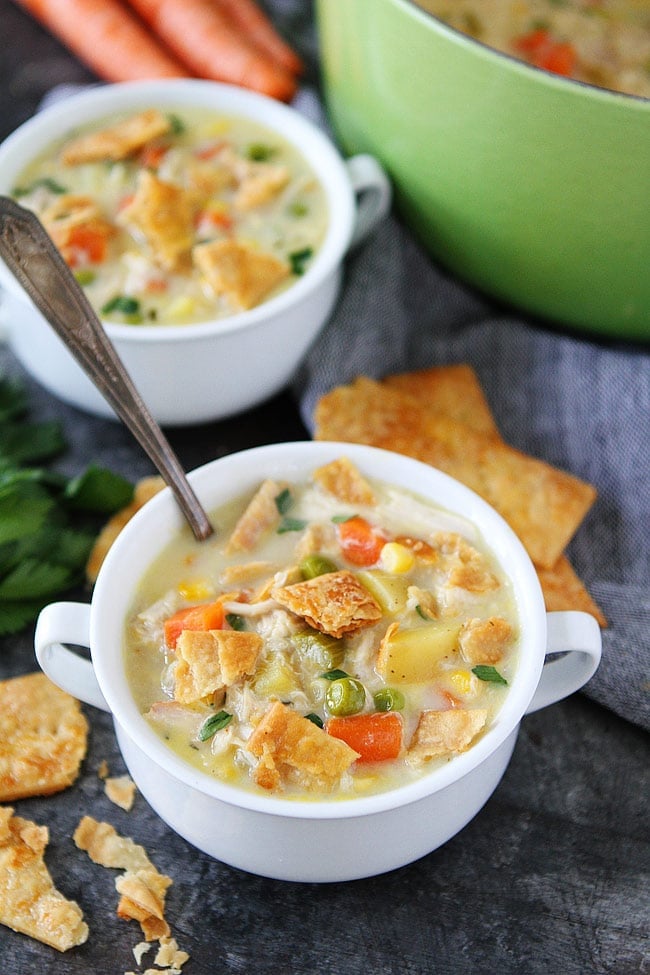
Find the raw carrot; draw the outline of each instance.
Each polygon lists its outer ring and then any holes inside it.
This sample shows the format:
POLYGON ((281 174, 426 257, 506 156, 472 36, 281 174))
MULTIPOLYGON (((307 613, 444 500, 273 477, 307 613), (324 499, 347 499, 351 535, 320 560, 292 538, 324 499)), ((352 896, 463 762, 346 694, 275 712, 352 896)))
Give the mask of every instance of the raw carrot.
POLYGON ((129 0, 130 4, 180 59, 199 77, 235 84, 253 89, 280 100, 290 101, 297 87, 295 77, 282 66, 273 62, 240 32, 213 0, 129 0))
POLYGON ((355 565, 362 566, 374 565, 379 559, 383 547, 387 539, 379 533, 363 517, 355 516, 343 522, 338 525, 338 539, 343 554, 347 560, 355 565))
POLYGON ((60 40, 98 75, 108 81, 122 81, 171 77, 188 77, 188 71, 155 39, 141 22, 119 0, 16 0, 20 5, 60 40))
POLYGON ((302 60, 277 32, 273 24, 254 0, 216 0, 216 2, 231 19, 236 26, 262 51, 279 64, 294 74, 302 74, 304 67, 302 60))
POLYGON ((211 603, 181 608, 164 622, 164 628, 165 642, 169 648, 175 649, 178 638, 184 630, 203 631, 223 628, 225 617, 223 607, 219 601, 211 603))
POLYGON ((369 714, 360 714, 347 717, 333 717, 326 723, 326 732, 332 736, 344 741, 359 754, 361 761, 383 761, 396 758, 400 752, 402 737, 402 719, 396 712, 377 712, 369 714))

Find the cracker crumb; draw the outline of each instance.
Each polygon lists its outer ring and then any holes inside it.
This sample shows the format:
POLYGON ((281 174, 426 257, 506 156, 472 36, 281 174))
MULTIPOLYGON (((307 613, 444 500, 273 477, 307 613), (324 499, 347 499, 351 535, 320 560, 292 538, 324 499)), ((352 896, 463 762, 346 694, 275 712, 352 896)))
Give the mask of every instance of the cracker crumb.
POLYGON ((114 803, 126 811, 130 811, 133 805, 136 792, 136 786, 132 779, 127 775, 122 775, 117 777, 107 778, 105 782, 105 792, 108 798, 114 803))

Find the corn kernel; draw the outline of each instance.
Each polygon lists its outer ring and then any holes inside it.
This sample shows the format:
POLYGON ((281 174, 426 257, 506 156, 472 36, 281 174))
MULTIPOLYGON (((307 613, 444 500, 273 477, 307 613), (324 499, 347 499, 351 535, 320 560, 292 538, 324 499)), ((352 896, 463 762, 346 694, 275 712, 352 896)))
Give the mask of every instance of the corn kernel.
POLYGON ((207 599, 213 594, 214 590, 208 580, 182 581, 178 587, 179 595, 184 599, 191 601, 207 599))
POLYGON ((402 574, 408 572, 413 567, 415 560, 413 553, 407 548, 398 542, 388 542, 382 547, 380 560, 382 566, 386 571, 398 574, 402 574))
POLYGON ((472 688, 472 675, 469 670, 459 669, 450 673, 449 678, 456 692, 463 694, 468 694, 472 688))

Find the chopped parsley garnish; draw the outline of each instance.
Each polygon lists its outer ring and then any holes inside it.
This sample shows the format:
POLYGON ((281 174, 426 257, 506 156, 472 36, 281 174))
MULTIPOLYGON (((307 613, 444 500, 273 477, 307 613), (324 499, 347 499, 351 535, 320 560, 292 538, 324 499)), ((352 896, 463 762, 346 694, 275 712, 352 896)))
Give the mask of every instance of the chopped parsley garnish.
POLYGON ((268 145, 261 143, 254 143, 249 146, 246 152, 247 157, 252 161, 263 162, 268 161, 276 153, 276 149, 268 145))
POLYGON ((303 530, 307 524, 306 520, 288 517, 284 517, 280 522, 277 531, 278 534, 303 530))
POLYGON ((168 113, 167 116, 170 126, 171 135, 178 135, 183 134, 186 130, 185 124, 180 117, 173 113, 168 113))
POLYGON ((233 715, 223 709, 207 718, 201 726, 198 733, 198 737, 200 741, 205 742, 214 736, 216 732, 223 729, 232 721, 233 715))
POLYGON ((331 521, 336 524, 342 524, 358 516, 354 514, 347 514, 345 515, 336 515, 332 516, 331 521))
POLYGON ((297 276, 301 276, 305 271, 305 266, 307 262, 313 255, 313 248, 307 247, 298 251, 292 252, 288 257, 292 273, 297 276))
POLYGON ((17 198, 28 195, 38 188, 44 188, 55 194, 59 195, 67 192, 67 188, 50 177, 42 177, 37 179, 26 187, 15 187, 12 194, 17 198))
POLYGON ((507 680, 497 671, 495 667, 486 665, 478 665, 472 669, 472 673, 479 679, 486 682, 490 682, 498 684, 507 685, 507 680))
POLYGON ((310 721, 318 727, 322 729, 324 727, 324 723, 318 714, 311 712, 307 714, 306 713, 305 718, 310 721))
POLYGON ((321 674, 321 678, 332 681, 347 677, 349 676, 348 673, 341 669, 336 668, 321 674))
POLYGON ((140 303, 137 299, 127 296, 117 295, 104 304, 101 309, 102 314, 109 314, 117 312, 126 315, 132 315, 140 312, 140 303))
POLYGON ((274 500, 278 511, 281 515, 286 514, 293 504, 293 498, 289 488, 286 488, 276 496, 274 500))
POLYGON ((240 615, 232 613, 227 613, 225 619, 231 629, 238 631, 242 631, 246 629, 246 620, 240 615))

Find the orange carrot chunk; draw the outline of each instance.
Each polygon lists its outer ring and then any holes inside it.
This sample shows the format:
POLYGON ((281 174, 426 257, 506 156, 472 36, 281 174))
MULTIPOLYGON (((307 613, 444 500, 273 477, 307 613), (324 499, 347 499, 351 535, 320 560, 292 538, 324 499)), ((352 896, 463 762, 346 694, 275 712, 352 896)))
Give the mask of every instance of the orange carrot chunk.
POLYGON ((360 714, 347 717, 331 717, 325 726, 328 734, 345 742, 360 755, 360 760, 370 762, 394 759, 399 755, 402 741, 402 718, 395 712, 378 712, 369 714, 360 714))
POLYGON ((262 51, 273 60, 294 74, 302 74, 304 67, 302 60, 277 32, 273 24, 254 0, 215 0, 218 4, 235 25, 262 51))
POLYGON ((155 39, 142 23, 118 0, 16 0, 20 5, 60 40, 81 60, 103 79, 116 82, 130 80, 188 76, 188 70, 155 39))
POLYGON ((297 89, 295 78, 286 68, 274 62, 255 46, 234 24, 213 0, 129 0, 130 4, 169 47, 199 77, 245 86, 280 100, 289 101, 297 89))
POLYGON ((343 554, 348 561, 357 566, 367 566, 374 565, 379 559, 381 552, 386 540, 368 521, 358 515, 338 524, 338 540, 343 554))
POLYGON ((171 649, 175 649, 179 637, 184 630, 203 631, 223 628, 225 619, 223 607, 220 602, 213 602, 184 608, 179 610, 170 617, 164 621, 164 632, 166 645, 171 649))

